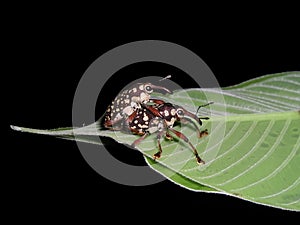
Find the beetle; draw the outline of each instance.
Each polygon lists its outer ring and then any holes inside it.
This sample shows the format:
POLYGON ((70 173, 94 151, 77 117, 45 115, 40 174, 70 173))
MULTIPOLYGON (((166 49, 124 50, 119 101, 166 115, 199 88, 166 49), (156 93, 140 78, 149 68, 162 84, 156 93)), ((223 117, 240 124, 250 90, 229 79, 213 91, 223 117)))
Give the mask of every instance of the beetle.
POLYGON ((169 93, 173 93, 165 87, 155 85, 151 83, 136 83, 128 89, 124 90, 118 95, 115 98, 108 107, 104 115, 104 127, 108 129, 114 130, 121 126, 124 121, 137 110, 141 108, 141 105, 146 105, 150 101, 151 93, 156 90, 160 90, 169 93))
MULTIPOLYGON (((147 107, 143 105, 137 110, 129 116, 128 124, 123 128, 129 130, 134 134, 142 136, 136 140, 132 143, 132 147, 135 147, 148 136, 153 133, 157 133, 158 152, 153 155, 153 159, 159 159, 162 153, 161 140, 162 137, 166 137, 168 139, 172 139, 170 132, 174 134, 179 138, 188 143, 192 150, 194 154, 198 164, 204 164, 205 162, 200 158, 196 149, 192 144, 186 135, 174 129, 173 127, 176 122, 180 122, 185 124, 191 122, 195 127, 197 131, 199 138, 208 135, 207 129, 201 132, 197 125, 202 125, 202 119, 208 120, 210 118, 206 117, 201 117, 199 118, 194 114, 179 106, 159 100, 153 106, 147 107)), ((207 104, 202 106, 209 105, 207 104)))

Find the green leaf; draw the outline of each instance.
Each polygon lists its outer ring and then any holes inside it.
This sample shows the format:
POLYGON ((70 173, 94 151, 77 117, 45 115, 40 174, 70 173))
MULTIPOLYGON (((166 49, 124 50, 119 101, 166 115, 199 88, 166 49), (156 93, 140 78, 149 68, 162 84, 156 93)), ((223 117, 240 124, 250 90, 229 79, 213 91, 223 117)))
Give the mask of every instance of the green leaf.
MULTIPOLYGON (((208 129, 209 135, 201 139, 197 139, 194 127, 189 125, 182 125, 175 128, 186 135, 197 149, 201 158, 205 160, 206 165, 198 165, 191 150, 185 142, 178 140, 170 141, 166 140, 162 142, 163 153, 161 159, 154 161, 150 158, 157 151, 156 140, 156 135, 151 135, 136 147, 144 154, 149 166, 177 184, 190 190, 223 193, 257 203, 283 209, 300 211, 300 112, 300 72, 288 72, 263 76, 240 84, 222 89, 218 88, 177 90, 171 95, 156 95, 161 99, 184 107, 191 112, 196 112, 198 106, 213 100, 214 104, 200 109, 201 115, 210 117, 209 121, 203 121, 203 129, 208 129)), ((76 129, 52 130, 47 131, 13 126, 13 129, 25 132, 48 134, 68 139, 73 139, 75 134, 77 140, 97 144, 101 143, 88 138, 92 136, 103 136, 112 138, 120 143, 129 145, 139 137, 134 135, 117 132, 98 130, 97 122, 88 126, 76 129)))

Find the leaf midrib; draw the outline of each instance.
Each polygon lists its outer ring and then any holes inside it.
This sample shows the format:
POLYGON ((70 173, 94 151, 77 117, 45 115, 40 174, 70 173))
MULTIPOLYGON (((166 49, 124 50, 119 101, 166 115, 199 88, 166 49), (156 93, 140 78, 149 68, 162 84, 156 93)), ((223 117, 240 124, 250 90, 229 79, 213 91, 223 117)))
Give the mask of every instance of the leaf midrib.
POLYGON ((287 118, 292 119, 300 119, 300 111, 288 111, 284 112, 279 112, 265 113, 249 114, 245 114, 239 115, 241 114, 236 115, 220 116, 214 116, 210 118, 211 123, 212 122, 229 121, 237 121, 235 122, 242 121, 249 121, 253 120, 255 121, 272 120, 286 120, 287 118))

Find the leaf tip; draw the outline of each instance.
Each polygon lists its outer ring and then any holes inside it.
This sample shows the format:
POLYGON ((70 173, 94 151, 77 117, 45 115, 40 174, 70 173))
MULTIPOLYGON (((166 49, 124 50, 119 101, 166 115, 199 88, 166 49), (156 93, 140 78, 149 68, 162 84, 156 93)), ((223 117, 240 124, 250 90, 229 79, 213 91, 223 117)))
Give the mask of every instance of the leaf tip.
POLYGON ((20 127, 12 125, 10 125, 10 128, 16 131, 22 131, 22 129, 20 127))

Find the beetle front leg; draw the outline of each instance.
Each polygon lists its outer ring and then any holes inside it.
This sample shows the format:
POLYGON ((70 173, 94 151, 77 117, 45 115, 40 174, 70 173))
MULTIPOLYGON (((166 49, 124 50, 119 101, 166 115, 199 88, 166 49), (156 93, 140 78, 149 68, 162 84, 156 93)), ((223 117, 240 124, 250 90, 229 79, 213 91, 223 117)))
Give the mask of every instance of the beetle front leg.
POLYGON ((198 138, 201 138, 208 135, 208 130, 206 129, 202 131, 199 129, 199 128, 191 119, 187 118, 183 118, 179 121, 184 124, 188 124, 192 123, 196 130, 197 130, 197 134, 198 138))
POLYGON ((169 130, 173 133, 179 138, 183 140, 189 144, 192 149, 198 163, 199 164, 205 164, 205 163, 200 157, 198 154, 197 150, 196 149, 189 140, 184 134, 171 128, 167 129, 169 130))
POLYGON ((166 131, 165 137, 167 137, 165 138, 171 141, 173 141, 173 137, 166 131))

